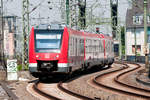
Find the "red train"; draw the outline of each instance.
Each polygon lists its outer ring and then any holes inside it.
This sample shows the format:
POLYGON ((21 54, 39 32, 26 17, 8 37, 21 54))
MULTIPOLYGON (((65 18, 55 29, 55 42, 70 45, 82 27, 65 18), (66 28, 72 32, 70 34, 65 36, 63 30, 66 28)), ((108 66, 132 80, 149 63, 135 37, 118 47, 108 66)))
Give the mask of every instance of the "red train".
POLYGON ((87 69, 87 68, 92 66, 97 65, 102 67, 106 65, 110 65, 113 63, 114 59, 113 41, 111 37, 106 35, 100 34, 95 34, 74 30, 67 27, 62 28, 61 25, 60 25, 53 27, 49 25, 44 25, 46 26, 40 26, 36 28, 33 27, 30 34, 29 47, 29 70, 33 76, 38 77, 42 75, 52 74, 57 73, 69 73, 77 69, 87 69))

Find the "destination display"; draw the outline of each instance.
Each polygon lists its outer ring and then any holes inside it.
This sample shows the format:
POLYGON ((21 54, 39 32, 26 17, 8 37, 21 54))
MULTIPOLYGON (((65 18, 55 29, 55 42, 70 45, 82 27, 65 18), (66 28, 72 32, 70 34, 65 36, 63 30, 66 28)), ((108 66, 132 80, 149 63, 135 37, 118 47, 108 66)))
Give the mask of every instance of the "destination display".
POLYGON ((47 35, 41 34, 36 34, 36 39, 61 39, 61 34, 45 34, 47 35))

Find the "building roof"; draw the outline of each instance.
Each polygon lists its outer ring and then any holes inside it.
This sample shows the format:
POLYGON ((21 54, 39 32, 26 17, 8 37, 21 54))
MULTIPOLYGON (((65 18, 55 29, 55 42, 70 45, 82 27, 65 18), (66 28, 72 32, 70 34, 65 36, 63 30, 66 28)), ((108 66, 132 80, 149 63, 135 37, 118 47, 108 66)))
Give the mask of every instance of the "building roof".
MULTIPOLYGON (((144 27, 144 19, 143 21, 144 17, 144 13, 143 4, 144 6, 143 2, 145 1, 141 0, 137 0, 133 1, 132 5, 132 9, 128 9, 127 11, 126 18, 126 26, 127 28, 138 27, 144 27), (134 15, 143 16, 141 24, 134 24, 133 21, 133 16, 136 16, 134 15)), ((147 13, 150 14, 150 10, 148 8, 150 8, 150 0, 146 1, 148 2, 147 8, 147 13)), ((150 23, 148 23, 147 26, 150 26, 150 23)))

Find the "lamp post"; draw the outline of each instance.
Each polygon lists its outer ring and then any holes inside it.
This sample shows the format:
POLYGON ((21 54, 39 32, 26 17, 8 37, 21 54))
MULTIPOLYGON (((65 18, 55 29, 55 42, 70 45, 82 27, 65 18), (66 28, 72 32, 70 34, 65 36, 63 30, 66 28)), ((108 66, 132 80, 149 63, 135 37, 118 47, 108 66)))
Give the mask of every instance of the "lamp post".
POLYGON ((135 42, 134 40, 135 44, 135 63, 137 60, 137 50, 136 37, 136 27, 134 27, 134 36, 135 40, 134 38, 135 42))
POLYGON ((147 39, 147 0, 144 0, 144 38, 145 42, 144 40, 145 52, 145 70, 148 74, 149 65, 148 56, 148 52, 147 39))
POLYGON ((68 26, 69 24, 69 0, 66 0, 66 22, 68 26))
MULTIPOLYGON (((135 39, 134 43, 135 42, 134 46, 135 52, 135 63, 137 60, 137 50, 136 37, 136 25, 135 23, 134 30, 134 41, 135 39)), ((137 12, 135 12, 135 19, 136 21, 137 13, 137 12)))

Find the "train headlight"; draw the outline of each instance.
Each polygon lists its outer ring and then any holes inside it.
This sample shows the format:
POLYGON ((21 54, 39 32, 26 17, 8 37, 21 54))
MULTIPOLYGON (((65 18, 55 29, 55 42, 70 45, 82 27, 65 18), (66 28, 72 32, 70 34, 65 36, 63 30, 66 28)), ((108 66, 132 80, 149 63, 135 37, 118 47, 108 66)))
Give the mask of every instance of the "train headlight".
POLYGON ((40 55, 36 55, 37 59, 39 56, 40 55))
POLYGON ((58 56, 60 55, 56 55, 56 58, 60 57, 58 56))
POLYGON ((49 26, 48 24, 47 29, 50 30, 51 28, 50 24, 49 26))

